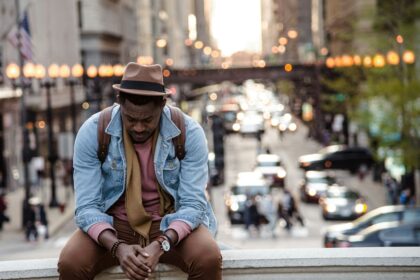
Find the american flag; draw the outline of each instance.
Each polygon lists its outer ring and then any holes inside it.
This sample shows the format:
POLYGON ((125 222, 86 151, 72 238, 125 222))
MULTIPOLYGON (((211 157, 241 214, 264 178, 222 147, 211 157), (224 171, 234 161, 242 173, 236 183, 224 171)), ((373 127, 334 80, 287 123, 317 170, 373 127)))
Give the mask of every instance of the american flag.
POLYGON ((19 48, 19 34, 20 36, 20 51, 22 55, 26 61, 32 61, 33 59, 33 47, 32 43, 31 38, 28 15, 27 10, 26 12, 25 10, 24 15, 19 27, 19 31, 18 33, 18 28, 16 26, 12 28, 7 37, 9 41, 15 48, 19 48))

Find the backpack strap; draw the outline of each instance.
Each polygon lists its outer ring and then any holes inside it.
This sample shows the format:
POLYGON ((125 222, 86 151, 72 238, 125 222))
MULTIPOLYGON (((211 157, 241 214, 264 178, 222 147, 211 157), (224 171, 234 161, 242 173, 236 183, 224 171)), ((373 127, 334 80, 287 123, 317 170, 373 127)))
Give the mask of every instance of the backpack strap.
POLYGON ((111 119, 112 115, 112 111, 116 104, 113 105, 108 107, 102 110, 99 115, 98 126, 97 128, 98 130, 97 136, 98 140, 98 148, 97 155, 102 165, 105 160, 108 153, 108 148, 110 141, 110 135, 104 132, 109 123, 111 119))
POLYGON ((186 135, 185 128, 185 124, 183 114, 181 110, 180 109, 176 107, 168 106, 170 110, 172 120, 181 132, 177 137, 173 138, 173 145, 174 143, 176 157, 180 160, 184 159, 186 153, 185 152, 185 133, 186 135))

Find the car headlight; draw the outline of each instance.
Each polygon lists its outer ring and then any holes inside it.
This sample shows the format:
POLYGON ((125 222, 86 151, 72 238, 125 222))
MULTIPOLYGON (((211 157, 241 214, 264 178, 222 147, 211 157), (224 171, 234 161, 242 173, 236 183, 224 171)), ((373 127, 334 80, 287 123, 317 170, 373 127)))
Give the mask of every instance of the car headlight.
POLYGON ((236 202, 231 202, 230 208, 232 212, 233 210, 234 212, 238 210, 239 208, 239 204, 236 202))
POLYGON ((312 189, 308 190, 309 197, 310 196, 315 196, 316 195, 316 191, 313 189, 312 189))
POLYGON ((271 119, 271 125, 274 127, 279 125, 279 121, 276 119, 271 119))
POLYGON ((330 213, 333 212, 335 212, 337 209, 335 205, 329 204, 326 206, 326 211, 330 213))
POLYGON ((286 177, 286 171, 282 169, 277 172, 277 176, 278 178, 282 178, 286 177))
POLYGON ((301 164, 303 167, 307 167, 310 166, 310 162, 301 162, 301 164))
POLYGON ((296 131, 297 127, 298 126, 294 123, 290 123, 289 126, 289 130, 293 132, 296 131))
POLYGON ((367 205, 364 203, 357 203, 354 208, 355 212, 359 214, 364 213, 367 211, 367 205))
POLYGON ((278 127, 280 131, 285 131, 287 129, 286 125, 282 124, 281 123, 278 127))
POLYGON ((234 123, 232 126, 233 131, 239 131, 240 129, 240 124, 238 123, 234 123))

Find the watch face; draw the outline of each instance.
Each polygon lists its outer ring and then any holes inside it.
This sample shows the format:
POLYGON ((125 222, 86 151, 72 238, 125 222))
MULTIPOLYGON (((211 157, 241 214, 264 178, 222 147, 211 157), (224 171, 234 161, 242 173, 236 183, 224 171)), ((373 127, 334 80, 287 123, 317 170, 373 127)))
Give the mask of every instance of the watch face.
POLYGON ((167 240, 163 240, 161 244, 163 250, 166 252, 170 250, 170 244, 167 240))

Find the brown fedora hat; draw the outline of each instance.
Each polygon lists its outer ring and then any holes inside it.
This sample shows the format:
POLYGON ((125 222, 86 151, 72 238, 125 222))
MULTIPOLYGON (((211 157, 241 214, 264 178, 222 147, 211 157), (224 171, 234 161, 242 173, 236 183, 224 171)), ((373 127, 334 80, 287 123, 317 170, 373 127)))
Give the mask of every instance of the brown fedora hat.
POLYGON ((114 84, 113 88, 119 91, 131 94, 139 95, 154 96, 165 96, 169 94, 166 90, 163 83, 163 77, 162 70, 161 66, 157 64, 151 65, 143 65, 131 62, 126 65, 122 79, 120 84, 114 84))

